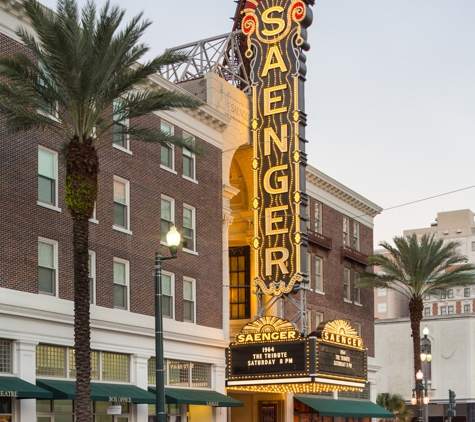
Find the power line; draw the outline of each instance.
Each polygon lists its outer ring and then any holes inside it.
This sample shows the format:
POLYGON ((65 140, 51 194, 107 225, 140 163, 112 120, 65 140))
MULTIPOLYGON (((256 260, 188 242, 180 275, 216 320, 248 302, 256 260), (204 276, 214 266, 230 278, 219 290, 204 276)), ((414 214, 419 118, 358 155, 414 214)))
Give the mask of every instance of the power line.
POLYGON ((386 211, 397 208, 417 203, 447 195, 455 193, 466 190, 471 189, 475 187, 475 185, 471 186, 452 191, 444 193, 429 197, 398 205, 387 208, 385 208, 381 211, 386 211))

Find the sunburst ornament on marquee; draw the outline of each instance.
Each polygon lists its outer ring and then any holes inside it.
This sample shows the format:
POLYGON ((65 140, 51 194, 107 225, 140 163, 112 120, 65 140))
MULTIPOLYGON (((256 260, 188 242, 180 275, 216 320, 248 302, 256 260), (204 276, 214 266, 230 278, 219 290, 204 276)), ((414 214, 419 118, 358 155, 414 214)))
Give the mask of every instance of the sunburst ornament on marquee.
POLYGON ((255 332, 269 332, 280 331, 295 330, 295 327, 290 321, 281 319, 281 318, 274 316, 264 316, 252 322, 246 324, 240 331, 244 333, 255 332))
POLYGON ((344 335, 350 337, 359 337, 358 333, 347 321, 339 319, 340 320, 334 320, 329 322, 325 324, 324 330, 330 332, 332 332, 336 334, 344 335))

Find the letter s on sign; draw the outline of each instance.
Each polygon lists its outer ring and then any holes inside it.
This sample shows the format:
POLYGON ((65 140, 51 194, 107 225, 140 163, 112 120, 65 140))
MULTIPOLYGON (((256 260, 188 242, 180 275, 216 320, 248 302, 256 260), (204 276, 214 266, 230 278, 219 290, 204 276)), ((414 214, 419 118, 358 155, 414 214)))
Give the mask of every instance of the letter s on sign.
POLYGON ((277 24, 277 28, 273 29, 263 29, 261 33, 265 36, 273 36, 277 35, 283 31, 285 27, 285 22, 282 18, 278 17, 271 17, 270 15, 275 12, 281 14, 284 10, 284 8, 280 6, 274 6, 265 10, 262 14, 262 20, 264 24, 277 24))

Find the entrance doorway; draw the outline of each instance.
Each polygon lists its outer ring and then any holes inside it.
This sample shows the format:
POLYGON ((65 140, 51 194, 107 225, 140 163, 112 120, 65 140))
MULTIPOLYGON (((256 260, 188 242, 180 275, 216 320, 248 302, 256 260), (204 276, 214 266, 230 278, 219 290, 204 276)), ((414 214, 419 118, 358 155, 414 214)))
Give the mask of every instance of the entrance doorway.
POLYGON ((280 422, 280 402, 259 402, 259 422, 280 422))

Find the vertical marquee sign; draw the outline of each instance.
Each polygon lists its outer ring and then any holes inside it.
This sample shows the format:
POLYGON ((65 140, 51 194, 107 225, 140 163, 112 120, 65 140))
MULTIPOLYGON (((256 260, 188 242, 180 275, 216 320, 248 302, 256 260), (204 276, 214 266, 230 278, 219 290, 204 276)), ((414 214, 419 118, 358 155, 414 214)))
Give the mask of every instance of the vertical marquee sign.
POLYGON ((307 281, 306 258, 307 241, 306 232, 306 213, 307 199, 305 185, 306 156, 305 151, 305 136, 306 116, 304 110, 305 57, 301 50, 309 50, 306 28, 312 23, 312 13, 308 6, 313 0, 248 0, 244 10, 245 15, 242 21, 242 29, 247 38, 246 56, 251 59, 252 105, 251 123, 254 153, 252 164, 254 175, 254 197, 252 203, 254 214, 255 282, 265 294, 277 296, 289 293, 307 281))

